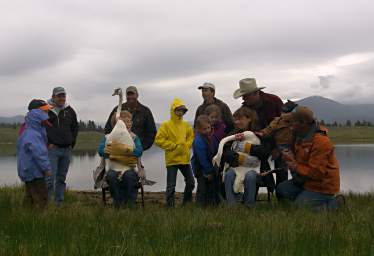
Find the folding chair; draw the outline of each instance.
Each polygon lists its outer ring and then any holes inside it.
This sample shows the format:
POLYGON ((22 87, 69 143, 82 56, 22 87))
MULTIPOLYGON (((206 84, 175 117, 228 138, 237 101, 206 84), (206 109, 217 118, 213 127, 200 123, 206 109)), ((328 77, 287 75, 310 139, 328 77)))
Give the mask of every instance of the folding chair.
MULTIPOLYGON (((143 185, 141 181, 139 181, 138 185, 138 189, 140 189, 141 197, 141 203, 143 209, 145 207, 144 200, 144 189, 143 185)), ((106 192, 109 191, 109 187, 104 187, 106 188, 102 188, 102 199, 103 205, 107 205, 106 192)))

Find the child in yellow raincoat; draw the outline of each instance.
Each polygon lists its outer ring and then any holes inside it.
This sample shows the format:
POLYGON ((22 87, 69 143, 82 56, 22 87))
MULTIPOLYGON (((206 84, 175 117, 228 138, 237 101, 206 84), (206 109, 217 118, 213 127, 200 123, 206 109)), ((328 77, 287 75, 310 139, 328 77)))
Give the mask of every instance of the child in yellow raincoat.
POLYGON ((182 101, 176 98, 172 103, 170 111, 171 117, 170 119, 162 124, 157 133, 155 140, 156 145, 165 150, 165 159, 167 171, 166 205, 168 207, 174 207, 174 200, 177 172, 180 170, 185 179, 185 187, 183 200, 183 204, 185 204, 192 201, 192 194, 195 184, 190 164, 190 152, 194 137, 194 133, 192 127, 187 122, 183 120, 183 117, 188 110, 182 101))

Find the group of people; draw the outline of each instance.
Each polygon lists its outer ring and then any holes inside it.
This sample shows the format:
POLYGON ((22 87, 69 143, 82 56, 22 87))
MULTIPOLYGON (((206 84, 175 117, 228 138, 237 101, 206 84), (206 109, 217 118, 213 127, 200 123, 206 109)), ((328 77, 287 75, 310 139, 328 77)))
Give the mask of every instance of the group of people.
MULTIPOLYGON (((259 186, 264 186, 271 192, 275 192, 279 200, 290 200, 299 205, 306 205, 320 209, 337 209, 340 199, 338 195, 340 183, 339 168, 333 146, 327 135, 327 130, 319 125, 310 109, 290 101, 283 103, 278 96, 263 92, 264 87, 258 87, 255 78, 246 78, 239 81, 239 87, 233 94, 234 99, 243 98, 242 106, 232 114, 228 105, 215 97, 215 86, 211 83, 205 83, 199 87, 204 101, 197 109, 193 126, 182 119, 188 109, 182 100, 176 98, 171 104, 169 121, 163 122, 157 131, 151 110, 138 101, 139 94, 136 87, 130 85, 126 90, 126 102, 122 104, 119 117, 115 115, 117 107, 110 113, 104 132, 110 135, 118 120, 122 120, 130 134, 133 141, 133 147, 118 143, 108 143, 105 136, 100 143, 98 153, 116 164, 114 170, 106 170, 106 179, 115 207, 132 206, 136 203, 139 180, 143 180, 145 176, 140 159, 143 152, 151 147, 153 143, 165 151, 166 175, 167 182, 165 195, 167 207, 175 207, 175 189, 178 169, 185 178, 185 188, 183 196, 183 205, 193 201, 192 193, 197 179, 196 203, 201 206, 214 206, 226 201, 229 206, 240 204, 250 208, 255 206, 259 186), (222 152, 218 152, 220 141, 232 135, 234 139, 224 145, 222 152), (245 135, 249 132, 256 135, 254 141, 248 140, 245 135), (213 159, 218 153, 222 156, 219 163, 214 163, 213 159), (290 170, 291 179, 287 179, 290 170), (239 175, 239 168, 244 176, 239 175)), ((26 194, 29 202, 45 205, 48 200, 46 190, 51 200, 53 194, 58 205, 62 202, 70 151, 74 147, 78 128, 74 110, 66 104, 66 92, 61 86, 53 90, 52 98, 48 103, 40 100, 33 100, 29 105, 25 128, 21 133, 17 143, 19 176, 26 185, 26 194)))

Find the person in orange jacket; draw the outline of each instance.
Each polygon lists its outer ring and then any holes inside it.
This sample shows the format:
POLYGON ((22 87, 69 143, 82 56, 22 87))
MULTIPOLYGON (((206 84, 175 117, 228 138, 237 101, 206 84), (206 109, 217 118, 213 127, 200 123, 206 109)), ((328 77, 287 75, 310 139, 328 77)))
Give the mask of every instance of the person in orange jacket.
POLYGON ((287 198, 293 201, 300 206, 309 206, 316 209, 336 209, 339 205, 336 195, 339 191, 340 187, 339 165, 335 154, 334 147, 327 135, 327 129, 320 126, 316 121, 313 113, 308 107, 300 106, 292 114, 292 129, 295 134, 295 140, 292 146, 292 151, 283 152, 283 158, 286 162, 290 170, 304 177, 305 182, 303 184, 295 183, 292 179, 279 184, 276 190, 277 195, 279 199, 287 198))

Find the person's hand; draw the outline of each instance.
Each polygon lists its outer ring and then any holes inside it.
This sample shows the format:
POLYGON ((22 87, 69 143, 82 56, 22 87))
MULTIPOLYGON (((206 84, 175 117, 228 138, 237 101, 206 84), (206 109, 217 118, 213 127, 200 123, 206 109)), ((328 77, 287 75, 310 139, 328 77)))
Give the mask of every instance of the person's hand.
POLYGON ((276 148, 274 148, 271 153, 271 160, 273 160, 273 161, 279 158, 281 154, 279 150, 276 148))
POLYGON ((290 161, 295 161, 295 159, 293 153, 290 151, 284 151, 286 150, 282 151, 282 156, 283 160, 287 162, 289 161, 292 162, 290 161))
POLYGON ((176 149, 175 150, 183 152, 184 151, 186 147, 186 143, 184 142, 180 143, 178 143, 176 149))
POLYGON ((53 144, 48 144, 48 148, 49 150, 52 149, 56 148, 57 146, 53 144))
POLYGON ((263 137, 264 135, 264 133, 259 131, 258 132, 254 132, 255 135, 259 137, 263 137))
POLYGON ((45 176, 49 177, 52 176, 52 171, 51 170, 47 170, 46 172, 45 170, 45 176))
POLYGON ((239 134, 235 134, 235 140, 240 141, 244 140, 245 138, 244 133, 237 133, 239 134))
POLYGON ((233 143, 233 145, 232 149, 236 152, 241 152, 249 154, 251 149, 252 144, 247 142, 241 141, 237 141, 233 143))
POLYGON ((286 162, 288 167, 290 170, 290 171, 298 173, 297 172, 297 163, 296 161, 292 161, 290 162, 286 162))
POLYGON ((214 175, 211 173, 212 174, 208 174, 206 178, 207 178, 208 182, 209 182, 213 181, 214 175))
POLYGON ((142 169, 138 171, 138 175, 141 180, 145 180, 146 176, 145 175, 145 171, 142 169))

